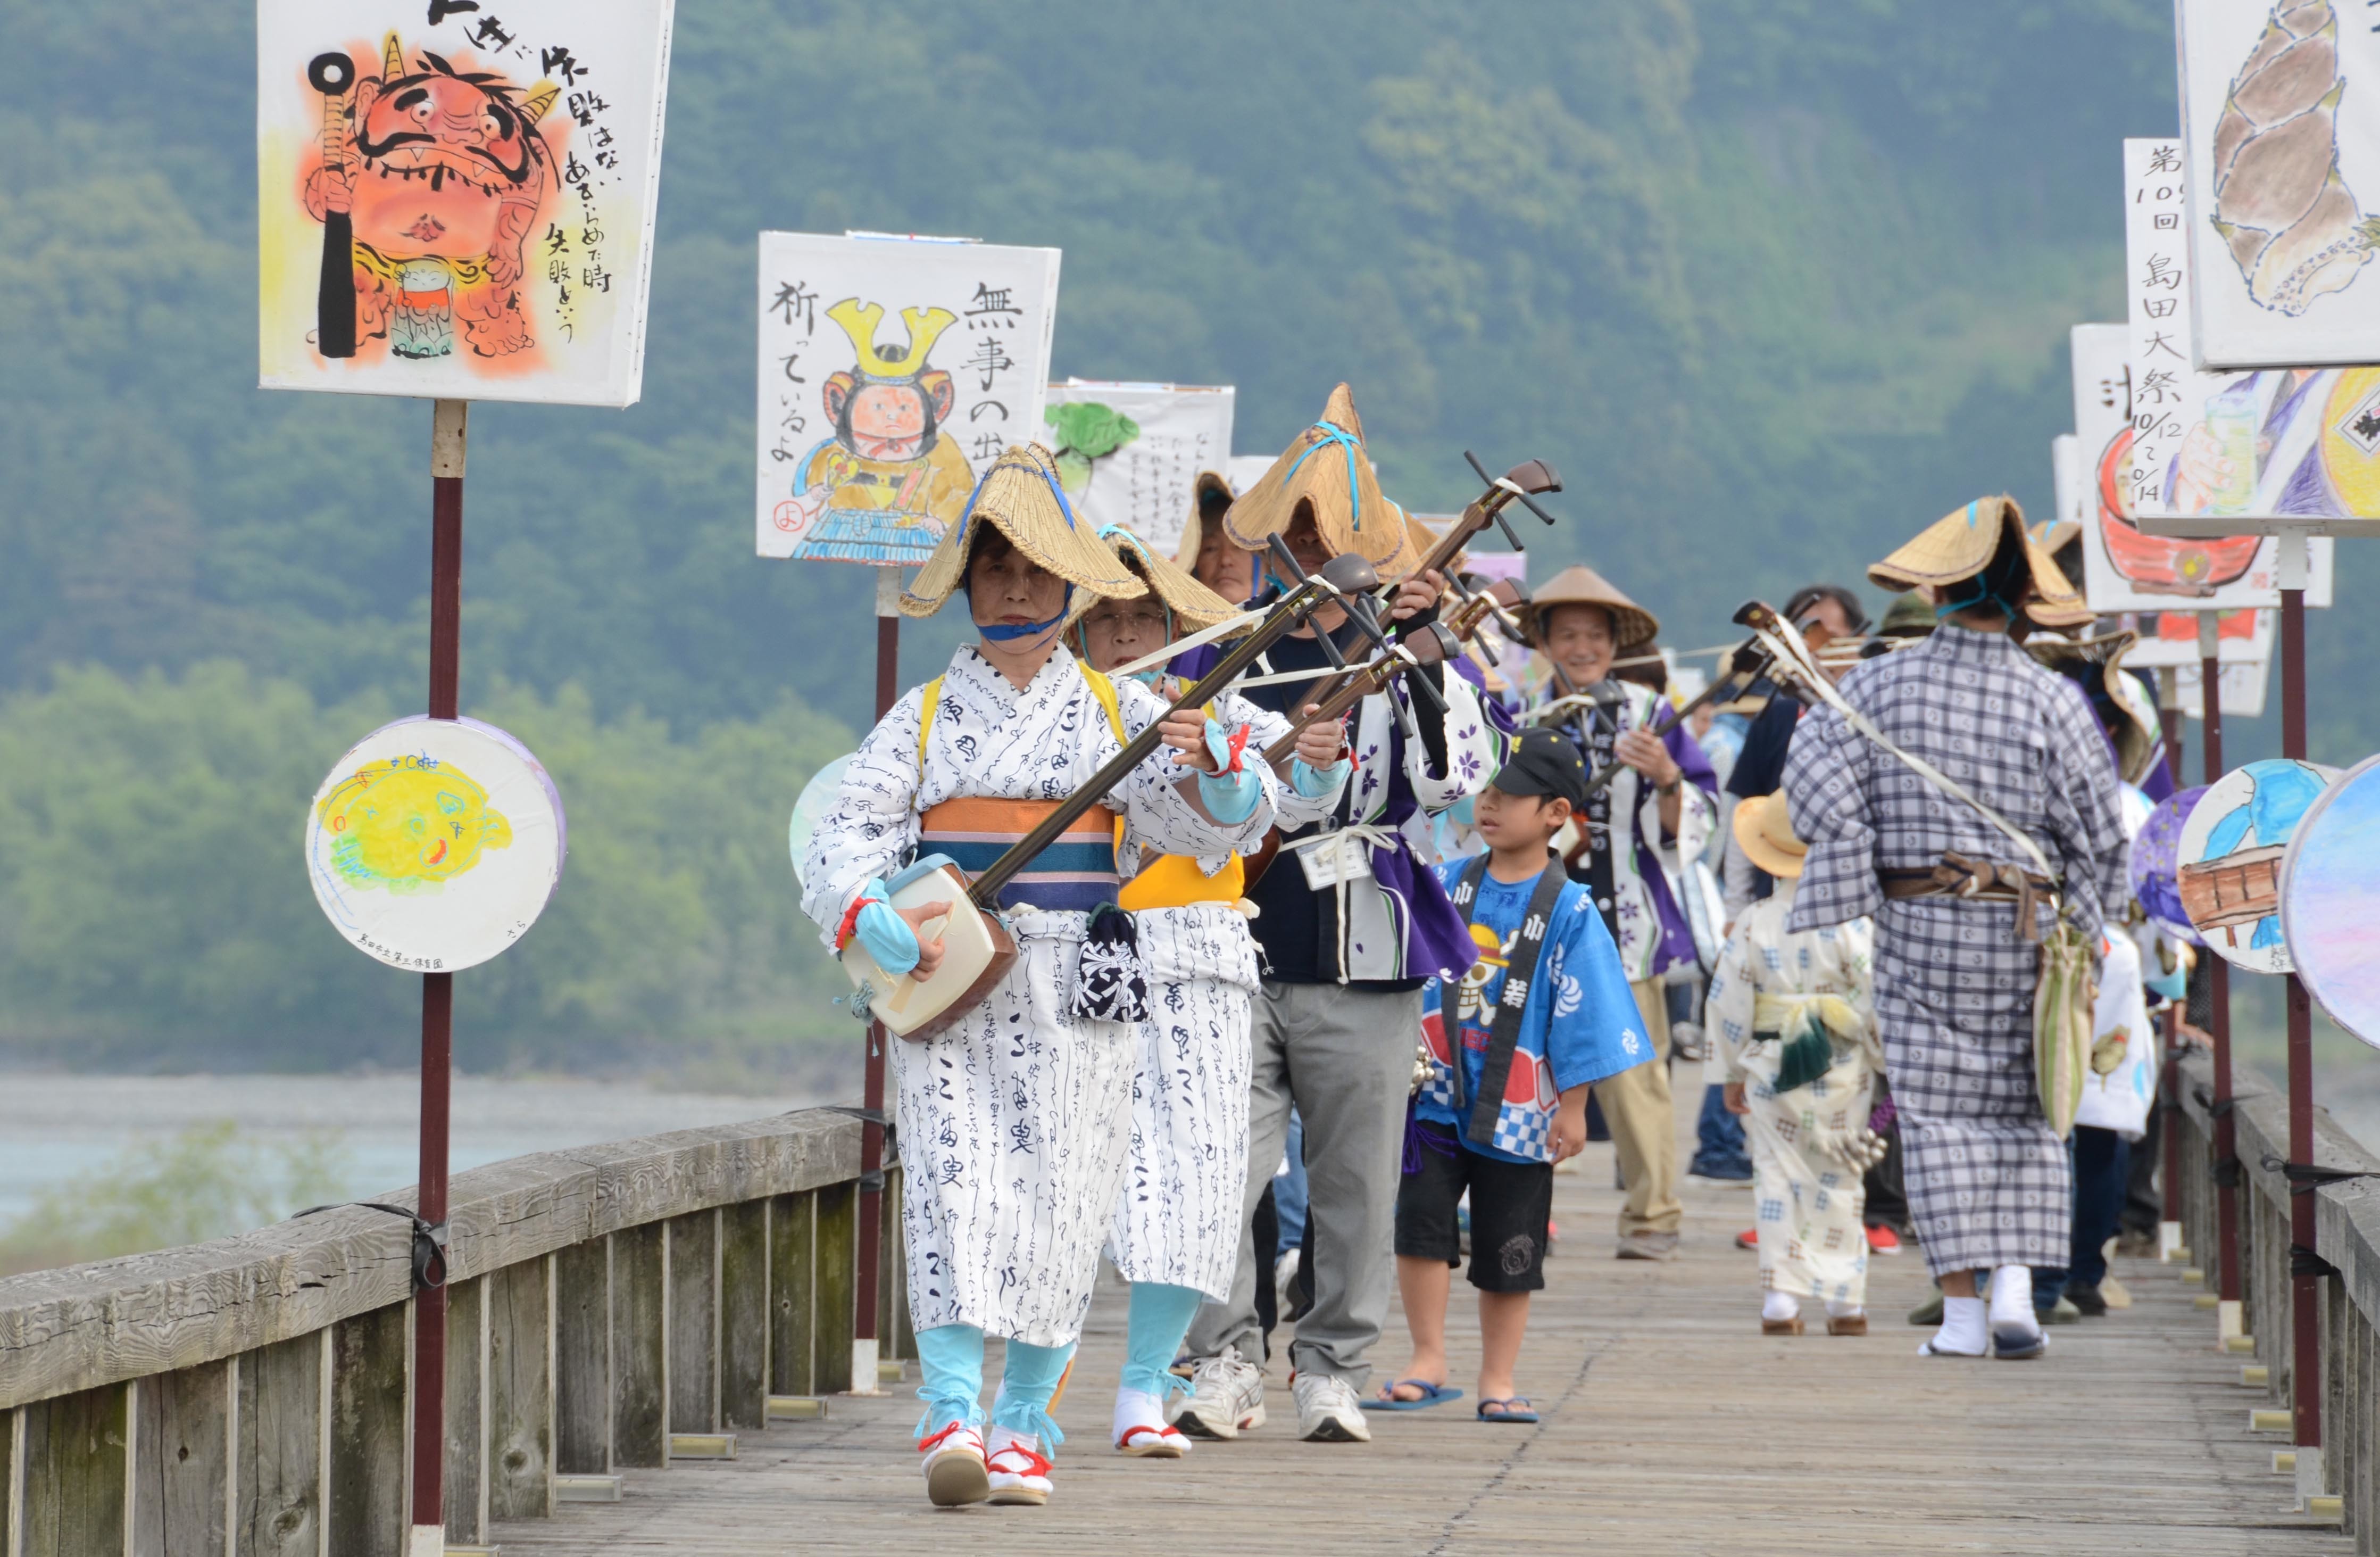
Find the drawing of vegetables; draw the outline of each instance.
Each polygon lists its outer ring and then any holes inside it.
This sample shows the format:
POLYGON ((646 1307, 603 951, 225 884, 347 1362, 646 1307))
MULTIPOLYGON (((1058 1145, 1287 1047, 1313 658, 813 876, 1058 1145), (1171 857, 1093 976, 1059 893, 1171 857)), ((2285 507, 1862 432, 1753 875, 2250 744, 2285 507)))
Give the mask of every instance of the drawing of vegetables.
POLYGON ((2292 317, 2302 314, 2315 298, 2349 286, 2380 238, 2380 223, 2364 216, 2338 173, 2336 120, 2347 82, 2340 77, 2337 46, 2338 20, 2330 0, 2280 0, 2232 84, 2212 141, 2216 231, 2223 237, 2258 305, 2292 317))
POLYGON ((1072 402, 1045 407, 1044 419, 1056 434, 1053 455, 1062 488, 1070 495, 1079 494, 1087 486, 1095 462, 1137 439, 1141 430, 1135 422, 1109 407, 1096 402, 1072 402))

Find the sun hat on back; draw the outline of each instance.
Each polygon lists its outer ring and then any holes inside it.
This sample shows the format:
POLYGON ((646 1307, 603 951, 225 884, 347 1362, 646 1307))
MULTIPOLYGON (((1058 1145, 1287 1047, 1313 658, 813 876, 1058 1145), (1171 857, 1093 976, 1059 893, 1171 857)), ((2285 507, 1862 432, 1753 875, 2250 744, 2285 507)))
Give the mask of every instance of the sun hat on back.
POLYGON ((1050 455, 1038 444, 1013 445, 985 472, 958 523, 947 531, 898 602, 904 615, 929 617, 964 586, 977 525, 988 523, 998 529, 1030 562, 1095 597, 1132 598, 1147 593, 1148 587, 1073 510, 1060 489, 1050 455))
POLYGON ((1357 553, 1373 563, 1384 579, 1409 571, 1417 561, 1401 511, 1384 498, 1363 444, 1362 428, 1348 384, 1335 387, 1319 420, 1297 435, 1264 475, 1238 498, 1224 517, 1225 531, 1235 543, 1249 550, 1263 550, 1269 537, 1288 531, 1301 510, 1310 512, 1322 542, 1333 555, 1357 553))
POLYGON ((1782 790, 1757 798, 1742 800, 1737 807, 1731 822, 1735 838, 1746 858, 1764 872, 1778 878, 1798 878, 1804 869, 1807 846, 1792 831, 1788 798, 1782 790))

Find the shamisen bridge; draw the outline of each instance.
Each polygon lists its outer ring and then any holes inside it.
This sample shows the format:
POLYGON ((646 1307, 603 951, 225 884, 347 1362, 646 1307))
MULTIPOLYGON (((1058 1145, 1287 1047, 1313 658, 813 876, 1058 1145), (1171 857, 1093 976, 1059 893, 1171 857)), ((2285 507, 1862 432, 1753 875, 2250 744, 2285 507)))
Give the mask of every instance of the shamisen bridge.
MULTIPOLYGON (((2243 1337, 2222 1342, 2209 1275, 2217 1237, 2216 1133, 2207 1074, 2185 1061, 2179 1090, 2186 1262, 2119 1261, 2133 1308, 2056 1331, 2047 1359, 2024 1365, 1920 1358, 1899 1313, 1929 1291, 1918 1258, 1876 1262, 1866 1338, 1762 1338, 1753 1259, 1731 1245, 1752 1215, 1748 1194, 1691 1188, 1684 1257, 1667 1266, 1610 1261, 1609 1146, 1558 1180, 1558 1244, 1522 1364, 1541 1426, 1481 1425, 1463 1406, 1378 1418, 1369 1446, 1296 1442, 1282 1397, 1271 1426, 1172 1463, 1123 1459, 1103 1442, 1122 1332, 1121 1302, 1102 1291, 1059 1421, 1071 1431, 1049 1507, 930 1509, 908 1437, 917 1415, 894 1237, 884 1239, 875 1327, 856 1324, 861 1125, 845 1112, 817 1111, 504 1162, 453 1181, 444 1384, 446 1551, 773 1553, 807 1549, 1017 1551, 1246 1551, 1742 1552, 2342 1553, 2380 1544, 2380 1182, 2354 1179, 2316 1188, 2320 1247, 2330 1264, 2313 1346, 2292 1345, 2289 1204, 2284 1101, 2245 1075, 2235 1111, 2243 1337), (2323 1493, 2301 1507, 2288 1459, 2293 1365, 2316 1363, 2324 1384, 2323 1493), (876 1395, 851 1395, 855 1330, 884 1336, 876 1395)), ((6 1557, 400 1557, 407 1548, 412 1231, 398 1216, 346 1208, 206 1245, 0 1281, 0 1524, 6 1557)), ((2380 1163, 2324 1119, 2314 1159, 2343 1170, 2380 1163)), ((1455 1305, 1457 1380, 1477 1349, 1455 1305)), ((1393 1319, 1375 1364, 1402 1361, 1402 1324, 1393 1319)))

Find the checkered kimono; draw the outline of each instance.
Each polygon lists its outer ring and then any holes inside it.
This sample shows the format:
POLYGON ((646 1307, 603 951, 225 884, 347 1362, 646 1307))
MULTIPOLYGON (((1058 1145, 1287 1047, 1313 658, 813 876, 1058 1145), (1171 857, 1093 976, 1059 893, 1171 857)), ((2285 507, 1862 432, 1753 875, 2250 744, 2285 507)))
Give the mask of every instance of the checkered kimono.
MULTIPOLYGON (((1852 731, 1840 715, 1821 706, 1796 730, 1784 777, 1795 831, 1810 847, 1788 930, 1803 931, 1871 916, 1876 923, 1876 1011, 1901 1127, 1911 1215, 1934 1273, 2012 1264, 2063 1268, 2070 1257, 2072 1191, 2068 1155, 2039 1109, 2032 1061, 2032 1008, 2039 949, 2016 938, 2010 903, 1948 899, 1885 900, 1877 871, 1932 868, 1945 850, 2015 863, 2015 845, 1977 814, 1852 731)), ((1841 693, 1899 747, 1933 764, 2034 840, 2066 882, 2070 915, 2094 929, 2124 898, 2128 851, 2105 744, 2085 709, 2009 637, 1946 625, 1915 647, 1858 665, 1841 683, 1841 693)))

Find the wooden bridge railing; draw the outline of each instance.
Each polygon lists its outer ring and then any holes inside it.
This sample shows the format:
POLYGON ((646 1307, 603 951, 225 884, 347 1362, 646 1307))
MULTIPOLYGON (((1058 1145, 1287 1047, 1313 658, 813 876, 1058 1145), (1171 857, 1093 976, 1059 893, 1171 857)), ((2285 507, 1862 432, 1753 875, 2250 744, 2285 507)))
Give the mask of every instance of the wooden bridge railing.
MULTIPOLYGON (((2360 1178, 2316 1188, 2318 1252, 2338 1272, 2324 1282, 2318 1348, 2324 1375, 2320 1493, 2342 1498, 2344 1519, 2361 1554, 2380 1553, 2380 1178, 2360 1178)), ((2270 1393, 2269 1406, 2254 1413, 2252 1425, 2275 1434, 2276 1448, 2289 1454, 2294 1362, 2289 1184, 2265 1160, 2288 1160, 2289 1124, 2286 1093, 2248 1067, 2235 1065, 2233 1120, 2240 1186, 2239 1222, 2241 1325, 2270 1393)), ((2181 1061, 2181 1215, 2191 1265, 2208 1286, 2201 1304, 2215 1307, 2220 1258, 2212 1060, 2195 1051, 2181 1061)), ((2380 1160, 2322 1112, 2315 1122, 2315 1162, 2319 1166, 2380 1173, 2380 1160)))
MULTIPOLYGON (((847 1112, 815 1111, 510 1160, 455 1176, 451 1191, 444 1502, 449 1551, 484 1545, 492 1519, 549 1516, 558 1500, 617 1497, 619 1471, 735 1454, 735 1434, 820 1408, 808 1399, 851 1389, 861 1126, 847 1112)), ((412 1228, 388 1213, 345 1207, 203 1245, 0 1280, 0 1555, 22 1557, 402 1557, 407 1539, 412 1228)), ((893 1235, 877 1329, 888 1358, 913 1353, 893 1235)))

